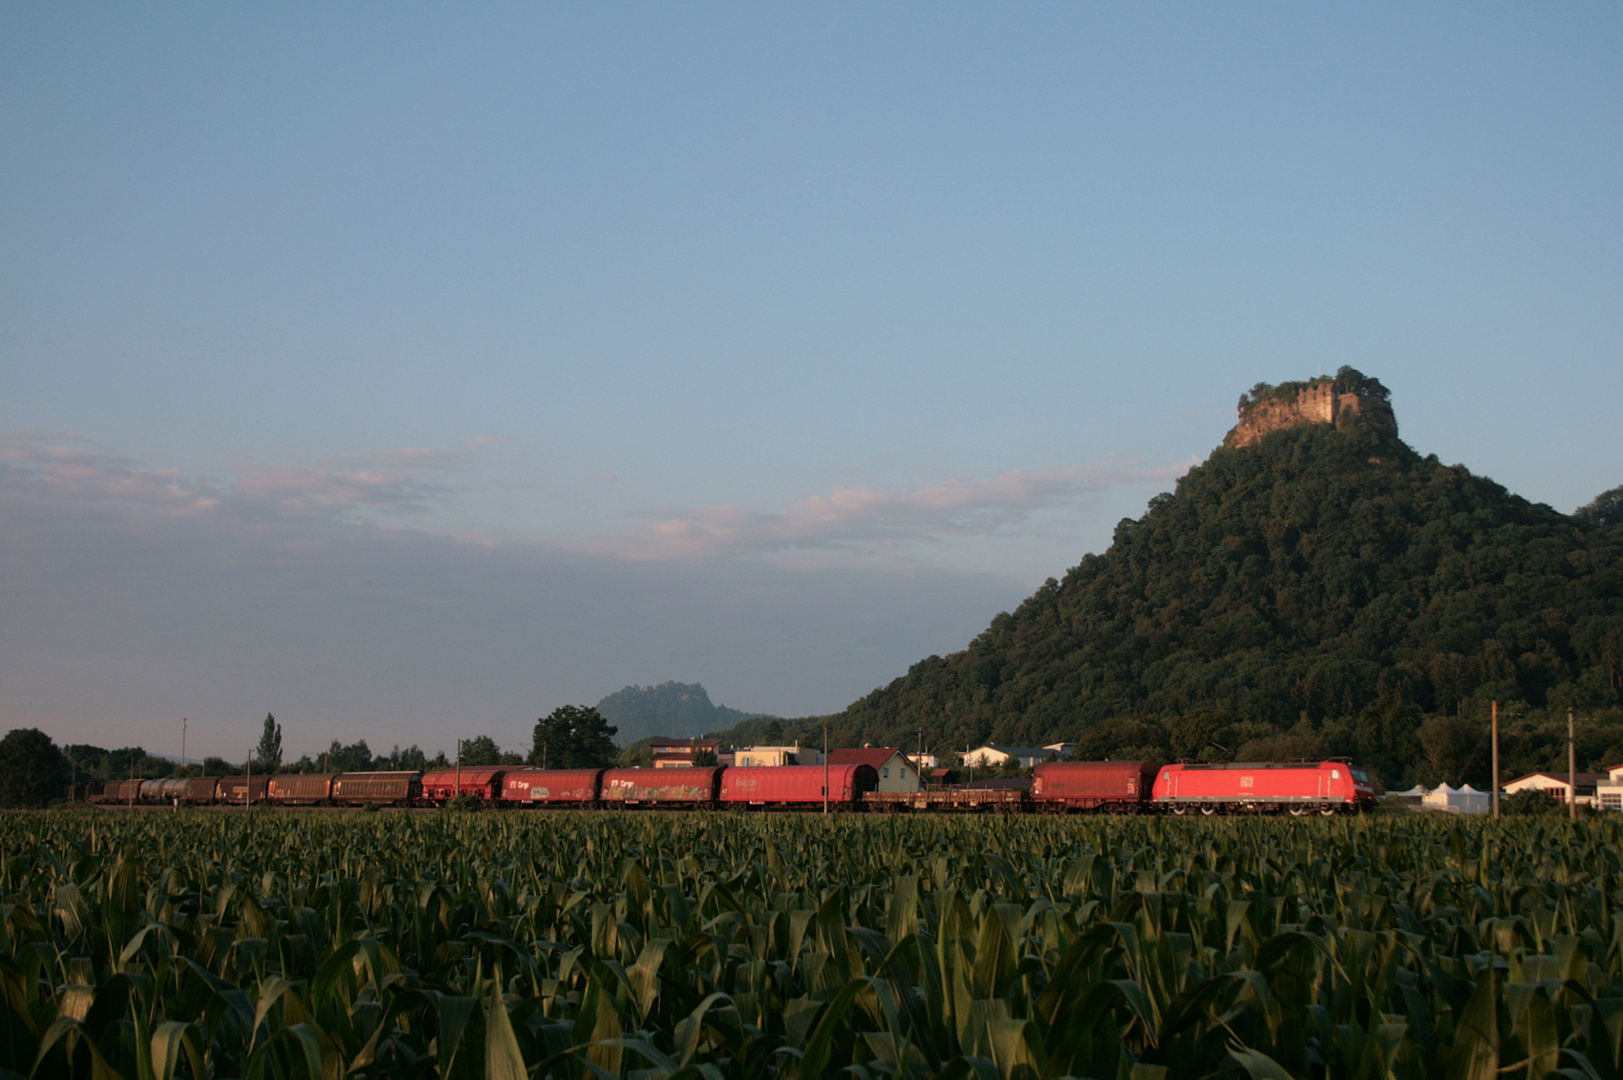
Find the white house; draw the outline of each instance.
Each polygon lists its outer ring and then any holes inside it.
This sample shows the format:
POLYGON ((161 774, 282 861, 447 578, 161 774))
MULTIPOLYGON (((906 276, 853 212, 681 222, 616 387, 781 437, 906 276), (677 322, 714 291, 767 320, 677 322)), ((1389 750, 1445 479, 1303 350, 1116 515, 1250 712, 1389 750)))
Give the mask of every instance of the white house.
MULTIPOLYGON (((1565 772, 1546 772, 1542 771, 1526 775, 1506 783, 1503 788, 1504 794, 1508 795, 1527 790, 1539 791, 1564 803, 1571 799, 1572 787, 1565 772)), ((1576 785, 1575 801, 1581 805, 1595 805, 1597 801, 1597 790, 1600 785, 1612 783, 1612 774, 1577 773, 1574 778, 1576 785)))
POLYGON ((1039 747, 1020 747, 989 744, 966 752, 962 760, 965 766, 983 767, 1000 765, 1012 761, 1023 767, 1029 767, 1042 761, 1065 758, 1076 745, 1062 742, 1039 747))
POLYGON ((924 786, 918 769, 898 748, 883 748, 866 747, 831 750, 828 757, 829 765, 870 765, 878 775, 877 790, 881 792, 917 792, 924 786))
POLYGON ((1623 810, 1623 764, 1607 766, 1607 777, 1596 784, 1596 795, 1599 808, 1610 810, 1623 810))
POLYGON ((757 746, 737 749, 734 753, 734 765, 742 767, 780 766, 791 765, 818 765, 822 763, 821 751, 808 747, 797 746, 757 746))

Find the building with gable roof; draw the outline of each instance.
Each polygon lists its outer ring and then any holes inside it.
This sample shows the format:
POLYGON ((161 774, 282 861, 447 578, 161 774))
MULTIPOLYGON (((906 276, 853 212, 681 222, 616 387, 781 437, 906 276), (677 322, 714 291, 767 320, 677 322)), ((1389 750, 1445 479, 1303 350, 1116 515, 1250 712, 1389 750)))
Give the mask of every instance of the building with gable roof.
POLYGON ((828 756, 828 765, 868 765, 874 768, 879 777, 877 792, 916 792, 922 790, 923 784, 917 767, 900 749, 891 747, 882 748, 865 747, 859 748, 831 750, 828 756))

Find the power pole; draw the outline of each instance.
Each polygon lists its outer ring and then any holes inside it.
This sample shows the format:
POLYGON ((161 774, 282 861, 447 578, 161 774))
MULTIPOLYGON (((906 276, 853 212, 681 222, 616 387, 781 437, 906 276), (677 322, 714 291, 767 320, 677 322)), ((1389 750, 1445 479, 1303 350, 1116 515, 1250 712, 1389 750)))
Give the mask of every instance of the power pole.
POLYGON ((1569 803, 1569 820, 1576 821, 1577 815, 1576 790, 1576 774, 1575 731, 1574 710, 1569 705, 1568 712, 1569 803))
POLYGON ((183 726, 181 752, 181 761, 180 763, 183 769, 187 765, 186 750, 186 740, 188 720, 184 717, 182 722, 183 726))
POLYGON ((830 811, 830 793, 829 746, 828 724, 826 720, 823 725, 823 767, 824 771, 823 784, 823 813, 827 815, 830 811))
POLYGON ((130 783, 128 804, 130 809, 133 809, 136 788, 135 781, 135 760, 133 754, 130 759, 130 783))
POLYGON ((251 795, 252 765, 253 755, 251 751, 246 762, 246 775, 247 783, 245 787, 245 806, 251 806, 251 795))
POLYGON ((461 753, 462 739, 456 738, 456 760, 455 783, 453 798, 461 793, 461 753))
POLYGON ((1492 705, 1491 736, 1492 778, 1492 816, 1497 821, 1500 816, 1500 777, 1499 754, 1499 709, 1497 700, 1493 700, 1492 705))

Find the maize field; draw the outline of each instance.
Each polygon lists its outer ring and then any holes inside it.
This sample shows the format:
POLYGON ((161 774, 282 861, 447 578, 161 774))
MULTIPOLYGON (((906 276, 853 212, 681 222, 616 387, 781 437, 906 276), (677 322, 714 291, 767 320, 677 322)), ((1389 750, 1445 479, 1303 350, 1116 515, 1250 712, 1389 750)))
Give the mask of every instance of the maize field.
POLYGON ((84 811, 0 814, 0 1077, 501 1078, 993 1078, 1452 1080, 1623 1077, 1623 827, 1613 820, 1524 819, 1497 823, 1404 813, 1332 820, 662 814, 84 811))

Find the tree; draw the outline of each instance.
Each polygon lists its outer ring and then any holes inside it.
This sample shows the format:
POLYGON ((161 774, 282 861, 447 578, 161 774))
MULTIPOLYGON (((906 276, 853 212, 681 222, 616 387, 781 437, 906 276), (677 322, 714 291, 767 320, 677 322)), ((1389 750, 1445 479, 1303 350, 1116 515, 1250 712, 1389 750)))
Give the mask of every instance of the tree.
POLYGON ((1623 485, 1609 490, 1596 497, 1593 501, 1578 509, 1573 516, 1587 527, 1604 527, 1623 523, 1623 485))
POLYGON ((54 799, 62 798, 70 776, 69 761, 49 737, 36 729, 13 729, 0 742, 0 807, 39 807, 54 799))
POLYGON ((368 771, 373 768, 373 757, 365 739, 346 746, 334 739, 326 755, 326 769, 331 772, 368 771))
POLYGON ((481 734, 461 741, 460 763, 464 766, 493 766, 502 764, 502 752, 499 746, 490 736, 481 734))
POLYGON ((280 768, 282 761, 282 732, 273 715, 268 713, 264 721, 263 730, 254 755, 255 772, 266 773, 274 773, 280 768))
POLYGON ((707 749, 699 749, 692 755, 692 764, 697 767, 715 767, 718 763, 717 756, 714 751, 707 749))
POLYGON ((607 767, 615 762, 619 752, 611 739, 619 729, 608 724, 595 707, 564 705, 545 717, 537 720, 533 735, 533 747, 529 758, 530 764, 561 768, 586 768, 607 767))

